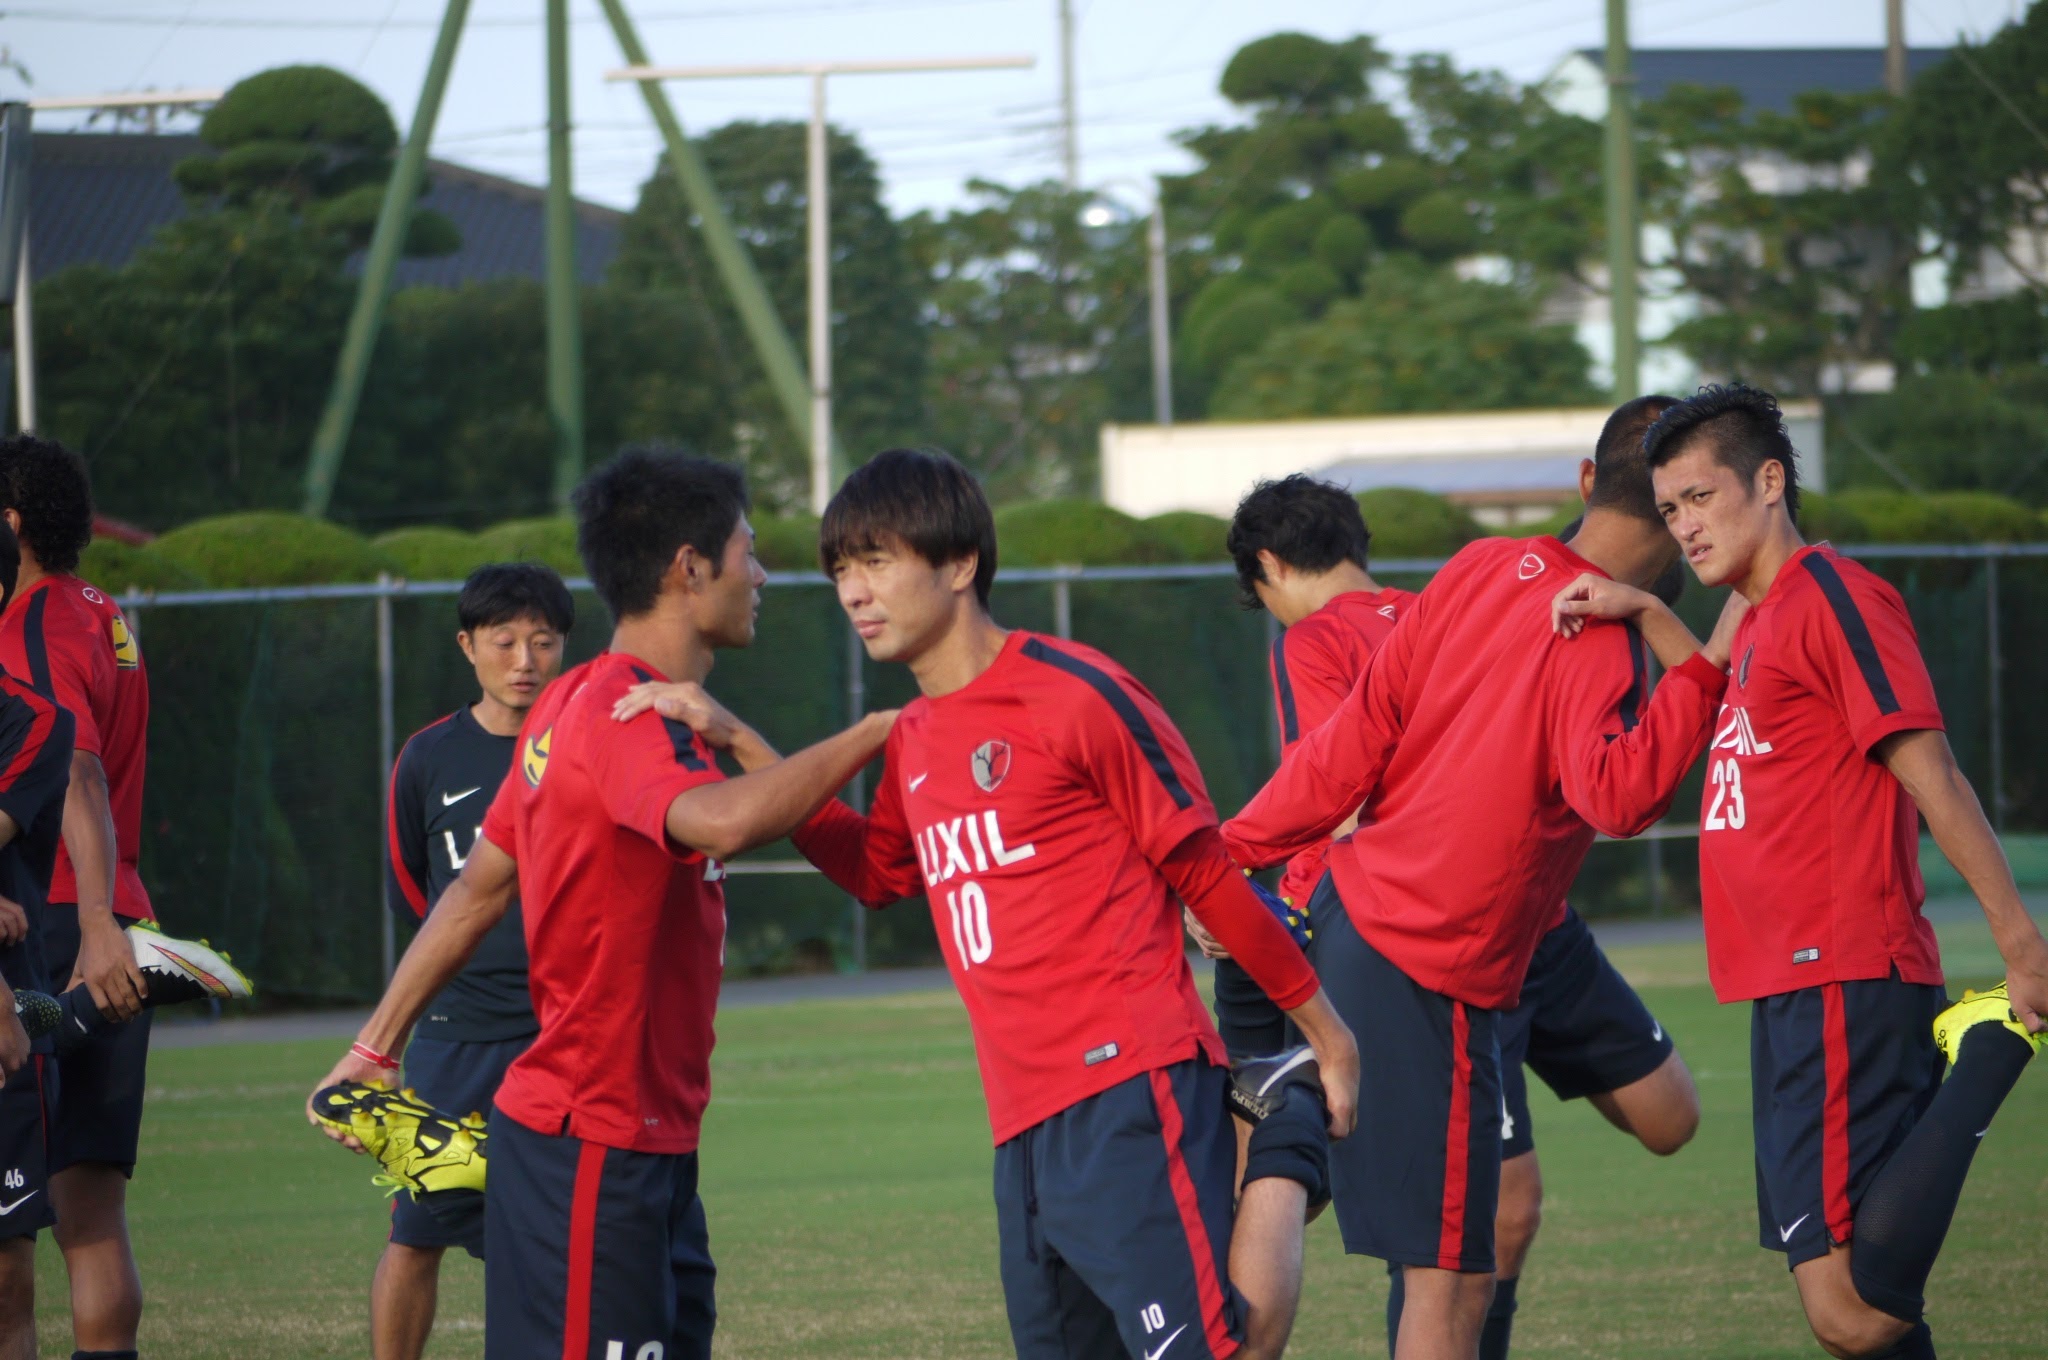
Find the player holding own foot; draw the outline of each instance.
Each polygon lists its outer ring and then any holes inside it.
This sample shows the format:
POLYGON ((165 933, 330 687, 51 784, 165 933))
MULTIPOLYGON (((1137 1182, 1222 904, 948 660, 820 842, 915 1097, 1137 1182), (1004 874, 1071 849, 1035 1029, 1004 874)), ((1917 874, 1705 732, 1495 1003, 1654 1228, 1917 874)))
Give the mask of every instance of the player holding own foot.
MULTIPOLYGON (((404 1119, 415 1132, 418 1110, 370 1089, 412 1027, 520 895, 539 1033, 507 1072, 491 1114, 486 1222, 486 1353, 490 1360, 605 1360, 615 1356, 702 1360, 711 1353, 714 1273, 696 1167, 725 935, 722 860, 788 833, 880 749, 893 715, 880 713, 771 767, 726 781, 707 746, 685 727, 651 714, 623 726, 610 717, 615 700, 636 683, 665 677, 702 683, 718 649, 751 643, 761 581, 740 472, 705 459, 630 449, 586 477, 574 493, 579 553, 616 624, 608 651, 565 674, 543 693, 522 726, 517 755, 458 879, 443 893, 352 1050, 314 1093, 342 1084, 359 1093, 365 1121, 404 1119)), ((308 1100, 309 1122, 361 1149, 344 1113, 308 1100)))
POLYGON ((1224 1055, 1184 961, 1176 891, 1285 1008, 1314 1045, 1329 1098, 1328 1130, 1341 1135, 1352 1121, 1357 1051, 1287 931, 1256 899, 1218 841, 1214 813, 1184 742, 1151 696, 1110 659, 1088 648, 997 626, 986 610, 997 552, 990 509, 973 477, 946 455, 891 449, 854 472, 828 506, 821 528, 821 559, 871 657, 908 664, 923 694, 900 715, 871 813, 863 818, 835 801, 797 835, 797 845, 839 884, 876 907, 925 891, 946 959, 970 1014, 993 1127, 1001 1270, 1013 1340, 1022 1360, 1278 1356, 1298 1299, 1305 1204, 1325 1181, 1325 1113, 1308 1088, 1288 1088, 1253 1136, 1246 1188, 1233 1220, 1234 1146, 1226 1127, 1224 1055))
MULTIPOLYGON (((2048 945, 2025 911, 2000 846, 1950 752, 1930 679, 1900 595, 1877 575, 1798 535, 1795 454, 1771 396, 1740 386, 1708 389, 1668 411, 1647 436, 1658 507, 1702 583, 1730 586, 1752 606, 1733 639, 1733 672, 1712 741, 1702 817, 1701 878, 1710 977, 1722 1002, 1752 1000, 1752 1074, 1761 1244, 1787 1255, 1811 1329, 1830 1355, 1928 1360, 1935 1354, 1922 1314, 1924 1289, 1980 1138, 2035 1050, 2048 1006, 2048 945), (1979 899, 2008 970, 2007 988, 1948 1007, 1917 860, 1919 816, 1979 899)), ((1562 625, 1578 614, 1628 616, 1655 607, 1610 582, 1578 582, 1558 599, 1562 625)))
MULTIPOLYGON (((1500 1037, 1505 1106, 1499 1204, 1495 1212, 1496 1286, 1480 1341, 1479 1360, 1503 1360, 1508 1353, 1521 1270, 1540 1221, 1542 1195, 1524 1061, 1563 1099, 1588 1098, 1609 1120, 1659 1155, 1669 1155, 1689 1141, 1700 1119, 1697 1088, 1671 1040, 1601 951, 1583 920, 1561 901, 1532 961, 1519 1005, 1501 1015, 1500 1037)), ((1376 649, 1416 597, 1409 591, 1379 587, 1366 572, 1369 535, 1354 497, 1335 486, 1298 476, 1259 485, 1239 503, 1228 542, 1246 602, 1267 608, 1286 629, 1272 650, 1272 676, 1284 753, 1337 710, 1376 649)), ((1217 1024, 1234 1056, 1275 1052, 1286 1044, 1280 1014, 1229 960, 1219 958, 1216 971, 1217 1024)), ((1676 399, 1651 396, 1627 403, 1610 416, 1597 449, 1639 448, 1646 427, 1676 399)), ((1291 859, 1280 891, 1304 908, 1324 868, 1327 841, 1291 859)), ((1390 1350, 1398 1337, 1406 1274, 1393 1266, 1388 1312, 1390 1350)), ((1581 465, 1581 496, 1592 497, 1596 460, 1581 465)), ((1580 525, 1559 532, 1569 545, 1580 525)), ((1665 575, 1683 584, 1675 562, 1665 575)))
POLYGON ((1644 706, 1646 664, 1634 631, 1605 625, 1568 644, 1552 633, 1551 600, 1561 584, 1586 571, 1648 585, 1673 561, 1673 549, 1652 504, 1640 449, 1624 440, 1598 447, 1585 522, 1569 548, 1550 537, 1480 540, 1452 558, 1411 606, 1334 715, 1287 754, 1274 778, 1223 831, 1240 864, 1260 868, 1317 845, 1356 812, 1360 828, 1328 848, 1329 869, 1309 906, 1317 971, 1354 1031, 1368 1035, 1357 1134, 1332 1150, 1334 1203, 1347 1250, 1404 1267, 1405 1302, 1395 1351, 1400 1360, 1468 1360, 1476 1354, 1493 1289, 1494 1227, 1501 1161, 1499 1015, 1517 1005, 1530 963, 1597 831, 1632 836, 1661 816, 1676 781, 1704 747, 1723 676, 1728 620, 1701 657, 1691 636, 1667 611, 1644 634, 1671 672, 1644 706))
MULTIPOLYGON (((570 593, 553 570, 533 563, 498 563, 471 572, 457 601, 458 645, 476 672, 481 698, 430 724, 406 741, 392 772, 388 832, 389 906, 411 923, 422 919, 458 875, 481 833, 484 816, 513 761, 519 727, 546 685, 558 675, 575 611, 570 593)), ((488 1109, 509 1064, 525 1051, 536 1030, 521 913, 514 901, 465 967, 431 1004, 405 1054, 404 1080, 421 1101, 458 1114, 488 1109)), ((389 1243, 378 1261, 371 1297, 372 1353, 379 1360, 419 1360, 432 1329, 441 1256, 452 1245, 482 1254, 482 1215, 452 1225, 412 1195, 394 1197, 389 1243)))

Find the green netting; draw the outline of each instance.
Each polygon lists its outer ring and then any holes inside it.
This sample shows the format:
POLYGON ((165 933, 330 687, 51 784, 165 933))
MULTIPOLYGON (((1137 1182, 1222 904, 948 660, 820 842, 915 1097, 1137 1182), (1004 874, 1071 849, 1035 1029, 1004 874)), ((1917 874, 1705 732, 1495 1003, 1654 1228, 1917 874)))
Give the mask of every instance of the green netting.
MULTIPOLYGON (((142 871, 170 928, 225 941, 262 981, 269 999, 300 1004, 367 1001, 381 990, 383 929, 376 602, 368 598, 144 606, 135 612, 151 667, 153 714, 142 871)), ((1276 739, 1267 689, 1265 616, 1238 609, 1229 577, 999 583, 993 606, 1004 623, 1053 632, 1064 616, 1074 637, 1113 654, 1153 690, 1191 742, 1215 801, 1228 814, 1254 792, 1275 763, 1276 739)), ((2010 830, 2048 830, 2048 633, 2048 558, 1868 559, 1904 592, 1926 651, 1960 762, 2010 830), (2002 798, 1992 797, 1991 579, 1994 571, 2002 661, 2002 798)), ((738 974, 933 963, 939 956, 923 903, 861 914, 817 874, 755 871, 796 861, 787 845, 750 855, 730 880, 729 966, 738 974)), ((722 655, 710 686, 786 750, 836 731, 849 711, 854 651, 832 592, 821 583, 770 586, 755 647, 722 655)), ((473 678, 456 647, 453 596, 406 594, 392 599, 392 703, 398 739, 474 696, 473 678)), ((1596 846, 1573 896, 1590 915, 1681 909, 1698 901, 1694 843, 1674 838, 1653 850, 1642 844, 1596 846)), ((913 696, 908 673, 859 661, 867 707, 901 704, 913 696)), ((571 663, 601 648, 610 628, 601 605, 580 592, 571 663)), ((1695 589, 1681 607, 1697 630, 1709 628, 1719 599, 1695 589)), ((1698 772, 1674 801, 1673 822, 1697 821, 1698 772)), ((1421 575, 1398 575, 1389 582, 1419 587, 1421 575)))

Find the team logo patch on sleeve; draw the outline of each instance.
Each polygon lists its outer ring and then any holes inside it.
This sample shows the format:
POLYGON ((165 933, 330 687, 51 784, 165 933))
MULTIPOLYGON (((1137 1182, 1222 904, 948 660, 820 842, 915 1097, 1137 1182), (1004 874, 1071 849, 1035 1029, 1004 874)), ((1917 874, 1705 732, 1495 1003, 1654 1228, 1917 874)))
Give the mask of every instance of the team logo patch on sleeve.
POLYGON ((548 762, 552 731, 551 727, 527 739, 521 754, 521 771, 529 785, 536 788, 540 785, 548 762))
POLYGON ((990 740, 977 747, 971 755, 971 770, 976 783, 985 793, 992 793, 1006 778, 1012 764, 1012 752, 1009 744, 1002 740, 990 740))
POLYGON ((116 613, 109 620, 110 632, 117 668, 124 669, 136 669, 140 663, 139 645, 120 614, 116 613))
POLYGON ((1533 552, 1524 554, 1518 565, 1518 576, 1521 581, 1528 581, 1534 579, 1545 571, 1547 565, 1539 555, 1533 552))

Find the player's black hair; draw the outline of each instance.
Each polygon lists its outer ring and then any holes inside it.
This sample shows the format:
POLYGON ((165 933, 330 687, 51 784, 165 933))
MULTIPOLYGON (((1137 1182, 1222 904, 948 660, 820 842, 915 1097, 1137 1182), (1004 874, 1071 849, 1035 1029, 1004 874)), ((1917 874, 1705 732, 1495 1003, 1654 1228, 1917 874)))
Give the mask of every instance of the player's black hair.
POLYGON ((664 574, 685 544, 709 560, 714 577, 721 571, 724 550, 750 504, 743 474, 733 466, 658 446, 635 444, 587 475, 572 493, 579 553, 596 591, 616 620, 645 613, 654 608, 664 574))
POLYGON ((985 609, 997 568, 997 544, 992 512, 978 480, 962 465, 943 451, 892 447, 876 455, 849 476, 829 502, 820 525, 819 561, 828 579, 840 560, 900 542, 936 568, 976 554, 975 591, 985 609))
POLYGON ((1753 486, 1757 471, 1768 461, 1780 462, 1785 480, 1784 500, 1787 511, 1796 519, 1799 502, 1796 457, 1777 399, 1766 391, 1739 384, 1705 386, 1664 413, 1648 431, 1643 442, 1648 466, 1655 469, 1673 460, 1697 438, 1709 438, 1716 460, 1753 486))
MULTIPOLYGON (((1667 606, 1674 607, 1684 594, 1686 573, 1680 560, 1672 560, 1649 587, 1649 592, 1667 606)), ((1575 518, 1555 533, 1554 537, 1562 543, 1568 543, 1575 536, 1583 525, 1584 519, 1583 515, 1575 518)))
POLYGON ((1654 393, 1627 401, 1610 414, 1596 443, 1594 455, 1595 470, 1592 490, 1587 500, 1587 508, 1615 511, 1660 527, 1663 520, 1657 511, 1645 451, 1645 435, 1660 417, 1678 402, 1678 398, 1654 393))
POLYGON ((546 565, 530 562, 485 564, 472 572, 466 579, 457 603, 459 626, 465 634, 526 618, 538 619, 558 634, 568 634, 574 626, 573 598, 559 575, 546 565))
MULTIPOLYGON (((83 461, 61 444, 28 434, 17 434, 0 440, 0 505, 15 510, 21 519, 20 540, 26 543, 46 573, 75 572, 83 550, 92 540, 94 512, 90 483, 83 461)), ((14 548, 18 565, 19 547, 14 548)))
POLYGON ((18 538, 4 519, 0 519, 0 612, 9 605, 18 583, 20 560, 20 551, 18 538))
POLYGON ((1257 553, 1267 549, 1291 569, 1320 574, 1348 561, 1364 569, 1368 563, 1370 533, 1355 497, 1340 487, 1300 473, 1280 479, 1259 482, 1237 505, 1225 542, 1235 565, 1241 603, 1249 610, 1261 607, 1254 585, 1266 580, 1257 553))

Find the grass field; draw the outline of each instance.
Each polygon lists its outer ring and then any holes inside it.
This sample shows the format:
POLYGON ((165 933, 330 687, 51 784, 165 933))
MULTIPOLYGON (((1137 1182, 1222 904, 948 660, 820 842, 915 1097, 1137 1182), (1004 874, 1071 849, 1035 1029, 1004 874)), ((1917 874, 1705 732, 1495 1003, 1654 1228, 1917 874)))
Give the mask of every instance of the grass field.
MULTIPOLYGON (((810 1003, 730 1012, 721 1018, 714 1101, 704 1137, 704 1187, 721 1274, 720 1356, 734 1360, 862 1357, 966 1359, 1009 1355, 995 1265, 987 1132, 963 1011, 950 993, 920 993, 858 1003, 810 1003)), ((1694 1066, 1706 1110, 1699 1140, 1674 1160, 1654 1162, 1580 1105, 1561 1106, 1537 1085, 1535 1118, 1548 1191, 1546 1222, 1525 1278, 1515 1343, 1521 1357, 1815 1357, 1780 1260, 1757 1249, 1748 1124, 1747 1008, 1713 1005, 1698 945, 1655 945, 1614 951, 1694 1066)), ((189 1049, 155 1053, 142 1166, 130 1203, 149 1299, 142 1350, 153 1359, 366 1356, 365 1296, 385 1217, 366 1162, 348 1156, 305 1126, 299 1104, 340 1046, 322 1041, 189 1049)), ((2048 1210, 2048 1070, 2027 1075, 1983 1146, 1948 1249, 1930 1287, 1931 1319, 1943 1357, 2048 1357, 2048 1299, 2038 1261, 2048 1210)), ((1309 1278, 1293 1351, 1305 1360, 1383 1354, 1383 1277, 1376 1263, 1344 1258, 1328 1217, 1311 1229, 1309 1278)), ((457 1255, 446 1270, 434 1356, 481 1355, 481 1266, 457 1255)), ((2000 972, 1981 926, 1943 929, 1952 993, 2000 972)), ((71 1349, 61 1270, 46 1244, 39 1283, 43 1354, 62 1357, 71 1349)))

